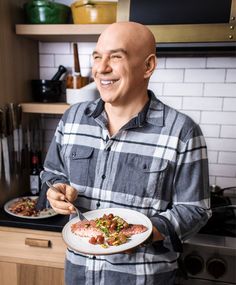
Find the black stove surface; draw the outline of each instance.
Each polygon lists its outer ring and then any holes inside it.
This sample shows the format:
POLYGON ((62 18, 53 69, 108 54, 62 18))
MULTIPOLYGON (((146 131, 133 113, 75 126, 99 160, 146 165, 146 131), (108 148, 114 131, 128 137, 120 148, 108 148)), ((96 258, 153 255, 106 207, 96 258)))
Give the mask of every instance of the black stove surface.
POLYGON ((225 236, 232 237, 236 237, 236 219, 231 219, 224 223, 220 224, 210 223, 210 219, 209 221, 199 232, 199 233, 212 235, 225 236))
POLYGON ((220 208, 220 207, 212 210, 212 216, 208 221, 206 225, 199 231, 199 233, 222 236, 235 237, 236 237, 236 209, 232 208, 220 208))
POLYGON ((212 215, 205 226, 198 233, 213 235, 231 237, 236 237, 236 208, 235 204, 236 192, 236 188, 228 188, 222 189, 217 192, 211 192, 211 201, 212 215), (228 192, 233 189, 235 192, 228 192))

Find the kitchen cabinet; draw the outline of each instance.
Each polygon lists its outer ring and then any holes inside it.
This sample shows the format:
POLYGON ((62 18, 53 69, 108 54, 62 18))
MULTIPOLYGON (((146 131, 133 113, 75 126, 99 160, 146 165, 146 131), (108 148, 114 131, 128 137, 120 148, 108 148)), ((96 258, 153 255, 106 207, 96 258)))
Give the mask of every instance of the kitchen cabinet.
POLYGON ((64 285, 64 262, 66 246, 61 237, 61 233, 16 228, 6 227, 0 227, 0 285, 23 285, 27 284, 40 285, 64 285))

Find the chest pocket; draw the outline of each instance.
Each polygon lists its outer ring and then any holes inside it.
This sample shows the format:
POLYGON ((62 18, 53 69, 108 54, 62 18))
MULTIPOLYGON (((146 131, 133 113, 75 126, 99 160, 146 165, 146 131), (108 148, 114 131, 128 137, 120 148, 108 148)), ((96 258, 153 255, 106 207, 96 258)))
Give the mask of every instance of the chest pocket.
POLYGON ((124 193, 129 193, 132 195, 137 196, 142 198, 147 197, 160 199, 160 197, 164 183, 164 181, 167 175, 168 167, 168 161, 163 159, 155 158, 145 158, 141 156, 134 156, 128 155, 126 162, 125 167, 120 167, 119 175, 120 177, 119 181, 122 181, 120 187, 124 193))
POLYGON ((71 151, 70 158, 70 181, 78 185, 87 186, 91 186, 92 180, 93 182, 94 177, 90 177, 92 176, 93 163, 93 159, 94 149, 90 147, 84 146, 73 146, 71 151))

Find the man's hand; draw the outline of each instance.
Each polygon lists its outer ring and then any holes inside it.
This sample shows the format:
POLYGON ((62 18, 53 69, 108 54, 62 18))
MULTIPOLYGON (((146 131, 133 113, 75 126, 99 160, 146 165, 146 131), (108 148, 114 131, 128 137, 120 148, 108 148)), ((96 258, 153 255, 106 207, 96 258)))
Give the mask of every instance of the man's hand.
MULTIPOLYGON (((150 244, 157 241, 164 240, 164 236, 158 231, 156 227, 153 226, 153 230, 151 235, 152 239, 150 242, 150 244)), ((124 253, 129 254, 130 254, 134 253, 137 247, 134 248, 129 250, 124 251, 124 253)), ((145 243, 144 241, 144 243, 139 246, 139 247, 146 246, 145 243)))
POLYGON ((75 212, 73 205, 69 204, 69 203, 64 201, 65 197, 70 201, 72 202, 76 199, 78 194, 77 190, 72 187, 69 185, 61 183, 59 183, 52 185, 54 186, 63 193, 57 193, 53 190, 49 188, 47 192, 47 198, 50 203, 51 206, 55 211, 56 212, 60 214, 67 215, 71 214, 75 212))

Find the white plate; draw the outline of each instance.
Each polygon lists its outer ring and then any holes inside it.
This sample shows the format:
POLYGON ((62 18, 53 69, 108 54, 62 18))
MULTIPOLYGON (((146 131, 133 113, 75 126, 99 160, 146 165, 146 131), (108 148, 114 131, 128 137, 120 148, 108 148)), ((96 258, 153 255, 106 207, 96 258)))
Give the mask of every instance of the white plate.
POLYGON ((36 199, 39 197, 37 196, 24 196, 26 197, 21 197, 13 199, 7 202, 4 206, 4 210, 9 214, 13 216, 28 219, 40 219, 52 217, 58 214, 52 209, 51 208, 40 211, 38 216, 24 216, 19 213, 20 214, 16 214, 10 211, 9 209, 13 203, 17 202, 18 201, 23 198, 27 198, 36 199))
POLYGON ((131 224, 141 224, 147 227, 148 230, 142 233, 131 236, 131 237, 127 243, 117 246, 109 246, 108 248, 104 248, 100 245, 93 245, 89 243, 89 238, 80 237, 71 232, 71 225, 81 220, 77 217, 76 217, 69 221, 64 227, 62 233, 63 238, 68 247, 76 251, 90 255, 105 255, 117 253, 122 252, 135 247, 139 245, 145 241, 149 237, 152 232, 152 224, 149 218, 143 214, 136 211, 123 208, 109 208, 107 209, 101 209, 90 211, 83 214, 89 220, 102 217, 104 213, 105 214, 109 214, 111 213, 119 216, 131 224))

